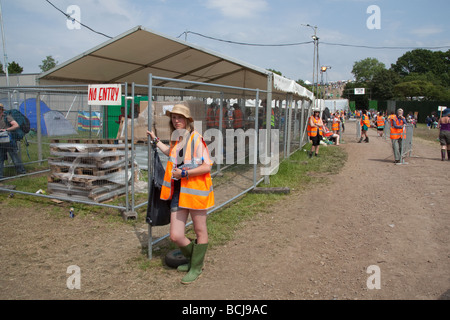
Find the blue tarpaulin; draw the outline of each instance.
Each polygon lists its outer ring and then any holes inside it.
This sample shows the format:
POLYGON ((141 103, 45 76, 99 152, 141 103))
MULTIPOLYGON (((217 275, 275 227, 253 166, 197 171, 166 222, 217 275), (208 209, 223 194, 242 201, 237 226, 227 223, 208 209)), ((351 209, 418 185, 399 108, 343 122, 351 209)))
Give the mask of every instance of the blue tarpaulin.
POLYGON ((78 114, 78 130, 81 131, 87 131, 91 130, 94 131, 98 131, 101 129, 100 114, 99 112, 91 112, 91 114, 88 112, 83 111, 79 111, 78 114))

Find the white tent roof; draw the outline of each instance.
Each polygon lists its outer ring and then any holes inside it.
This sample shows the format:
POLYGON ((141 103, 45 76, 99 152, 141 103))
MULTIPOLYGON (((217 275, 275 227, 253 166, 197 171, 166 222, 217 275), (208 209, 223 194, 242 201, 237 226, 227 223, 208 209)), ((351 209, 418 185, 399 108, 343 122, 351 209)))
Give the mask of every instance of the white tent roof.
MULTIPOLYGON (((272 76, 272 94, 276 97, 283 97, 288 93, 294 94, 294 98, 313 100, 313 94, 309 91, 292 80, 281 77, 266 70, 191 44, 181 40, 165 36, 145 29, 138 26, 94 48, 83 53, 40 75, 38 79, 40 85, 62 84, 133 83, 144 85, 148 84, 148 77, 149 73, 159 77, 255 89, 267 90, 268 77, 272 76)), ((189 84, 165 81, 160 80, 153 83, 154 86, 200 89, 206 89, 189 84)))

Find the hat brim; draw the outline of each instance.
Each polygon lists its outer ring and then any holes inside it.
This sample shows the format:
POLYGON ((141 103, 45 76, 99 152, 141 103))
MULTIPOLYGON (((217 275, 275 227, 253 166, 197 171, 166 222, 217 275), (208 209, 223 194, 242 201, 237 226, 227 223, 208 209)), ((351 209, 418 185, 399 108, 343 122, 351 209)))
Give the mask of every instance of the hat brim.
POLYGON ((171 117, 172 114, 176 114, 181 115, 187 119, 188 120, 192 122, 193 122, 193 118, 192 117, 188 117, 184 114, 179 112, 172 112, 168 110, 167 110, 165 115, 169 117, 171 117))

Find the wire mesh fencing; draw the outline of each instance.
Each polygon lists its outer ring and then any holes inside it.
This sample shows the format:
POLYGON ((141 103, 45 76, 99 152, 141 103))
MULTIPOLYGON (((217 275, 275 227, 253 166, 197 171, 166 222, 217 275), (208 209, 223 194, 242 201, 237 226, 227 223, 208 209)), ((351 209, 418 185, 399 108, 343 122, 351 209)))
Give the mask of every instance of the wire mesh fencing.
MULTIPOLYGON (((134 217, 149 205, 148 201, 149 181, 152 175, 150 162, 152 149, 148 141, 147 130, 152 130, 164 143, 169 144, 171 133, 166 112, 176 104, 183 104, 189 108, 194 121, 194 129, 202 135, 214 162, 211 170, 215 195, 215 207, 207 213, 212 213, 251 190, 273 173, 281 161, 307 144, 306 123, 310 113, 310 102, 294 98, 292 94, 274 95, 264 90, 222 86, 218 85, 197 89, 198 83, 192 82, 191 89, 151 85, 153 80, 166 80, 153 76, 148 85, 122 84, 122 106, 93 106, 88 103, 88 85, 0 88, 0 100, 7 110, 17 109, 29 119, 31 130, 17 143, 19 156, 26 170, 25 174, 18 173, 10 157, 6 160, 3 177, 0 181, 0 191, 11 192, 62 201, 115 208, 134 217)), ((149 227, 149 254, 151 258, 152 246, 168 236, 168 226, 149 227)), ((163 165, 167 163, 168 157, 158 151, 163 165)))

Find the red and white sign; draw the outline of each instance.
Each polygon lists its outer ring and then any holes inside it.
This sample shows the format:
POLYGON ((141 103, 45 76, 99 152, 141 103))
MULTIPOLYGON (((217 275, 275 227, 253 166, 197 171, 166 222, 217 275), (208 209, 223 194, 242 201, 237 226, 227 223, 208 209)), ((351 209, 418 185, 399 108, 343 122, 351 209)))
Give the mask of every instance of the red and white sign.
POLYGON ((104 85, 89 85, 88 90, 88 105, 122 105, 122 101, 121 84, 106 84, 104 85))

